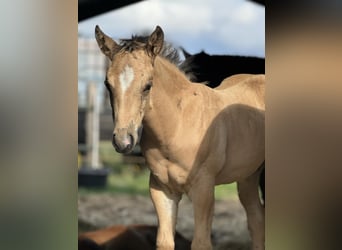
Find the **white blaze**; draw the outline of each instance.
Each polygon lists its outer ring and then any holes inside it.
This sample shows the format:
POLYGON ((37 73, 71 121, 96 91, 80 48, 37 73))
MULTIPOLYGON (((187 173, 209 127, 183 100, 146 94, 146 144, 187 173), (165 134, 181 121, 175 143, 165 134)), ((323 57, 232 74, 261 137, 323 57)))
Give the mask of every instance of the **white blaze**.
POLYGON ((123 71, 120 73, 119 78, 120 83, 122 91, 122 93, 126 93, 124 92, 128 89, 132 82, 134 78, 134 72, 132 68, 130 66, 126 65, 123 71))

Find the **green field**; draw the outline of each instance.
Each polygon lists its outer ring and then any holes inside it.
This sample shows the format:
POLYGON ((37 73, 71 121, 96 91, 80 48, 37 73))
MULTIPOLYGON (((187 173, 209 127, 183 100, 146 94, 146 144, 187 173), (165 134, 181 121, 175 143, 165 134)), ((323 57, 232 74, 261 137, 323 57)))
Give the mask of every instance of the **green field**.
MULTIPOLYGON (((111 173, 109 176, 107 186, 105 189, 97 189, 79 188, 79 193, 83 195, 91 193, 100 193, 123 194, 140 195, 149 196, 148 186, 148 182, 149 172, 145 167, 132 164, 124 164, 122 161, 122 156, 115 152, 110 142, 105 141, 100 143, 100 157, 101 161, 105 167, 110 169, 111 173)), ((230 184, 226 185, 221 185, 216 187, 215 191, 215 195, 216 199, 224 200, 229 199, 237 199, 236 184, 230 184)))

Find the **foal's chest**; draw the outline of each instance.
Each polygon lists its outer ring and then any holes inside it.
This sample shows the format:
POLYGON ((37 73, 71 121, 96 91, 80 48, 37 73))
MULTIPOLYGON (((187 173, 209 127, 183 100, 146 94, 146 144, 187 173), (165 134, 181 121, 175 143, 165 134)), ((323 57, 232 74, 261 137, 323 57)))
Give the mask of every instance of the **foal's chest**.
POLYGON ((182 162, 177 161, 168 156, 165 156, 160 150, 156 149, 151 149, 146 151, 145 152, 145 157, 151 172, 161 183, 181 192, 185 191, 188 180, 189 175, 191 168, 189 164, 186 164, 186 161, 182 162))

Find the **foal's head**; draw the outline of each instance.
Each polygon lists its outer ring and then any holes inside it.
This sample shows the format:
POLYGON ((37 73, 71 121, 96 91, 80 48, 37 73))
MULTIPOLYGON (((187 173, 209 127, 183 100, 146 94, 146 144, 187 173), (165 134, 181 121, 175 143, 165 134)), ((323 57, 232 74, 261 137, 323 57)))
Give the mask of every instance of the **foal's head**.
POLYGON ((159 54, 163 46, 164 35, 162 30, 158 25, 155 30, 146 40, 146 42, 141 42, 136 39, 128 40, 124 40, 119 44, 102 32, 98 26, 95 27, 95 36, 98 44, 101 50, 109 59, 111 63, 108 69, 105 84, 109 92, 113 112, 114 124, 113 138, 112 140, 114 148, 121 153, 130 153, 138 141, 138 130, 141 126, 145 111, 146 105, 148 102, 151 90, 153 87, 153 65, 155 57, 159 54))

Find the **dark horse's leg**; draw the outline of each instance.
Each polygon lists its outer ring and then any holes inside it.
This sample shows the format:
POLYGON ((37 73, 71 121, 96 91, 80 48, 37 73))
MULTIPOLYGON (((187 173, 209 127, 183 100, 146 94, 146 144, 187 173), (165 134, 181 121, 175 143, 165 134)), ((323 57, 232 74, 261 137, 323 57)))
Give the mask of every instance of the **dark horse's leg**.
POLYGON ((261 169, 262 167, 262 170, 260 174, 259 183, 259 187, 261 192, 261 196, 263 203, 264 207, 265 205, 265 160, 260 167, 261 169))

